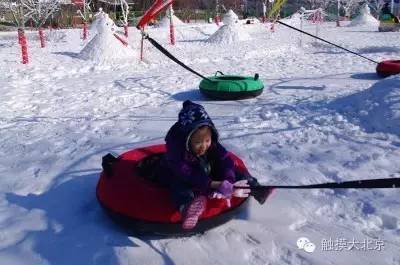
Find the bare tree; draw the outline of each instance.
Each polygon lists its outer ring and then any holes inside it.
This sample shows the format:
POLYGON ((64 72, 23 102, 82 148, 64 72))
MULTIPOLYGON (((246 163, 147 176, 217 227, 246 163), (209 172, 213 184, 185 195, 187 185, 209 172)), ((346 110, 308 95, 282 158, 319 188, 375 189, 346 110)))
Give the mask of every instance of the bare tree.
POLYGON ((384 1, 374 0, 368 0, 367 3, 370 8, 374 11, 377 16, 378 16, 378 15, 380 11, 380 10, 385 2, 384 1))
POLYGON ((77 13, 81 16, 84 21, 88 21, 89 19, 89 12, 93 11, 91 9, 92 0, 87 0, 83 2, 83 12, 79 9, 78 8, 77 13))
POLYGON ((360 5, 360 3, 364 3, 366 1, 362 0, 348 0, 344 1, 341 1, 342 6, 345 12, 345 16, 349 18, 359 9, 360 5))
POLYGON ((17 27, 22 28, 24 27, 27 16, 24 11, 24 9, 21 2, 23 1, 21 0, 2 0, 3 3, 8 10, 10 10, 13 17, 14 22, 17 27))
POLYGON ((32 19, 35 23, 37 27, 41 27, 47 20, 52 14, 59 10, 61 2, 63 1, 59 0, 19 0, 20 3, 25 12, 24 16, 32 19))
POLYGON ((122 13, 122 19, 123 25, 128 25, 129 8, 129 6, 126 0, 120 0, 120 2, 122 13))

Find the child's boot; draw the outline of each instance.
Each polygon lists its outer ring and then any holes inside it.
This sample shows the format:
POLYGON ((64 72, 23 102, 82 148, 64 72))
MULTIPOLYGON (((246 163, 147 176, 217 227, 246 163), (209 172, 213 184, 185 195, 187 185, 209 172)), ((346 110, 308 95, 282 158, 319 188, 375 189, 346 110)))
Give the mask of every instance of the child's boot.
POLYGON ((206 206, 207 200, 205 196, 199 196, 195 198, 194 199, 194 200, 185 207, 182 212, 182 221, 183 219, 182 225, 183 229, 188 230, 193 229, 196 225, 198 221, 199 218, 206 208, 206 206))

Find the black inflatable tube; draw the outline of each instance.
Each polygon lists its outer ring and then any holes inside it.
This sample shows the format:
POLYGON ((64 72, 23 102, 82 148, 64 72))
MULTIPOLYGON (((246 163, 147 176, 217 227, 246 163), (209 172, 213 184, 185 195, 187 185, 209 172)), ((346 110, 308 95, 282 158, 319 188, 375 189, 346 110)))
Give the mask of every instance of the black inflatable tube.
POLYGON ((262 88, 258 90, 248 91, 234 92, 216 91, 208 90, 200 88, 200 92, 205 95, 205 96, 213 99, 228 100, 235 100, 253 98, 258 96, 263 93, 263 88, 262 88))

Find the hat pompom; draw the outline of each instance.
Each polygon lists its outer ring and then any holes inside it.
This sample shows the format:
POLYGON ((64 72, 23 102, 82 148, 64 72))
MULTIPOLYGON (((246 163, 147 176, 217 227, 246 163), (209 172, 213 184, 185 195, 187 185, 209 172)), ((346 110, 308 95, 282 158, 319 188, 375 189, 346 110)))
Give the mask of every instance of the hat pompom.
POLYGON ((193 102, 189 100, 185 100, 183 103, 182 107, 185 108, 186 108, 190 105, 195 104, 193 102))

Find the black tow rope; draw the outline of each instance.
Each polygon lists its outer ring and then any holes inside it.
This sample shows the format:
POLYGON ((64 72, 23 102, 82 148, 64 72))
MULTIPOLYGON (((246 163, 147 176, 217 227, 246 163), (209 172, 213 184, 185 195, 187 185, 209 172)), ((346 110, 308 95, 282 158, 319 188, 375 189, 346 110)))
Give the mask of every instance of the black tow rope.
POLYGON ((379 64, 379 62, 373 60, 360 54, 353 51, 347 49, 338 45, 321 38, 317 36, 316 36, 304 31, 280 21, 278 21, 276 22, 292 29, 300 32, 307 35, 322 41, 332 45, 336 47, 344 50, 348 52, 356 55, 361 57, 374 63, 379 64))
POLYGON ((273 185, 263 186, 265 185, 250 187, 240 186, 234 188, 236 189, 247 189, 262 190, 274 188, 281 189, 322 189, 326 188, 331 189, 361 189, 384 188, 400 188, 400 178, 385 178, 381 179, 372 179, 340 182, 326 183, 307 185, 288 186, 284 185, 273 185))
POLYGON ((147 34, 144 34, 144 38, 149 40, 150 43, 161 52, 173 61, 189 71, 202 78, 205 79, 210 82, 215 82, 197 72, 186 65, 182 62, 180 61, 168 51, 164 48, 156 41, 147 34))

